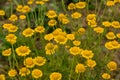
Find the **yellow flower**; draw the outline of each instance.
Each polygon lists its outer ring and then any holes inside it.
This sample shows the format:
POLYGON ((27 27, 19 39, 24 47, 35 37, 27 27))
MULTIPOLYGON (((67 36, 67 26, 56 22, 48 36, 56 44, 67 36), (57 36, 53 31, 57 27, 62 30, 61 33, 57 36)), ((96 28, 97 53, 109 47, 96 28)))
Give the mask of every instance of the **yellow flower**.
POLYGON ((9 19, 9 20, 14 22, 14 21, 18 20, 18 17, 14 14, 12 14, 9 19))
POLYGON ((75 4, 76 8, 81 9, 85 8, 86 6, 86 2, 78 2, 75 4))
POLYGON ((19 74, 22 76, 25 76, 30 74, 30 70, 28 68, 24 67, 23 67, 19 70, 19 74))
POLYGON ((106 80, 106 79, 110 79, 112 77, 107 73, 103 73, 102 76, 102 78, 106 80))
POLYGON ((11 77, 15 77, 17 75, 17 71, 14 69, 12 69, 8 71, 8 75, 11 77))
POLYGON ((76 40, 74 42, 73 40, 73 44, 76 46, 78 46, 82 43, 80 41, 76 40))
POLYGON ((30 37, 34 34, 34 30, 30 28, 28 28, 26 29, 21 33, 26 37, 30 37))
POLYGON ((22 12, 23 6, 22 5, 18 5, 16 9, 18 12, 22 12))
POLYGON ((23 6, 23 7, 21 11, 23 13, 25 13, 30 12, 31 8, 27 5, 23 6))
POLYGON ((84 50, 81 52, 82 56, 83 57, 87 59, 91 59, 94 55, 92 51, 90 50, 84 50))
POLYGON ((87 60, 87 66, 91 68, 94 68, 96 66, 96 62, 95 61, 90 59, 91 60, 87 60))
POLYGON ((79 28, 78 31, 78 33, 82 35, 83 34, 86 32, 85 28, 79 28))
POLYGON ((9 23, 4 23, 6 24, 3 24, 3 28, 6 29, 8 29, 12 26, 14 25, 9 23))
POLYGON ((36 32, 43 33, 45 30, 46 29, 42 26, 37 26, 35 29, 36 32))
POLYGON ((97 22, 95 21, 89 21, 88 24, 90 27, 96 27, 97 26, 97 22))
POLYGON ((111 24, 112 27, 115 28, 120 28, 120 24, 119 21, 113 21, 111 24))
POLYGON ((76 55, 80 54, 82 50, 78 47, 72 47, 69 49, 70 53, 70 54, 75 55, 76 55))
POLYGON ((106 4, 106 6, 114 6, 115 4, 115 2, 110 0, 111 1, 108 0, 106 4))
POLYGON ((120 33, 118 33, 116 34, 117 38, 120 38, 120 33))
POLYGON ((42 71, 38 69, 33 69, 32 72, 32 77, 37 79, 38 78, 42 77, 43 75, 42 71))
POLYGON ((36 4, 40 4, 41 5, 46 4, 42 1, 36 1, 36 4))
POLYGON ((111 43, 112 42, 106 42, 105 45, 106 48, 110 50, 114 49, 111 43))
POLYGON ((46 59, 44 57, 38 56, 34 58, 35 64, 39 66, 41 66, 45 64, 46 63, 46 59))
POLYGON ((17 36, 16 38, 15 34, 8 34, 5 39, 10 43, 12 44, 16 43, 17 36))
POLYGON ((86 18, 88 22, 89 21, 96 21, 96 15, 94 14, 88 14, 86 18))
POLYGON ((54 19, 52 19, 48 21, 48 25, 51 27, 55 27, 53 26, 57 25, 57 21, 54 19))
POLYGON ((72 10, 76 8, 74 3, 70 3, 68 6, 68 10, 72 10))
POLYGON ((5 75, 4 74, 0 74, 0 80, 6 80, 5 77, 5 75))
POLYGON ((0 16, 4 16, 5 15, 5 11, 4 10, 0 10, 0 16))
POLYGON ((28 1, 27 4, 30 5, 34 3, 34 1, 28 1))
POLYGON ((112 24, 108 21, 104 21, 103 20, 102 25, 106 27, 110 27, 111 25, 112 24))
POLYGON ((54 43, 47 43, 45 47, 46 53, 48 55, 54 54, 56 49, 57 49, 58 46, 53 44, 54 43))
POLYGON ((25 15, 21 15, 20 14, 19 19, 23 20, 27 18, 26 17, 25 15))
POLYGON ((57 43, 62 44, 66 44, 67 40, 67 38, 66 37, 62 35, 59 35, 54 38, 54 39, 57 43))
POLYGON ((66 18, 63 18, 61 22, 63 23, 61 24, 68 24, 69 22, 70 21, 66 18))
POLYGON ((53 10, 49 10, 47 13, 48 18, 53 18, 57 17, 57 15, 55 11, 53 10))
POLYGON ((28 68, 33 68, 35 66, 35 62, 33 58, 32 60, 32 57, 29 57, 24 60, 24 65, 28 68))
POLYGON ((107 65, 108 69, 110 69, 110 71, 116 70, 117 68, 117 63, 113 61, 110 61, 107 65))
POLYGON ((58 16, 58 20, 61 21, 62 21, 62 19, 68 18, 65 16, 67 15, 65 15, 62 13, 61 12, 58 16))
POLYGON ((96 27, 95 29, 94 27, 94 31, 97 33, 99 33, 99 34, 104 32, 104 28, 100 27, 96 27))
POLYGON ((62 29, 60 28, 56 28, 58 29, 55 29, 52 33, 54 37, 54 38, 59 35, 62 31, 62 29))
POLYGON ((53 72, 54 73, 51 73, 49 78, 51 79, 49 80, 61 80, 62 78, 62 74, 58 72, 53 72))
POLYGON ((3 51, 2 50, 2 55, 5 56, 10 56, 12 52, 11 53, 11 48, 7 49, 3 51))
POLYGON ((116 37, 114 33, 113 32, 109 32, 106 34, 106 38, 112 40, 110 39, 115 39, 116 37))
POLYGON ((74 40, 75 38, 74 34, 67 34, 67 38, 70 40, 74 40))
POLYGON ((44 37, 44 39, 49 41, 53 39, 53 34, 51 32, 50 34, 46 34, 44 37))
POLYGON ((8 30, 10 32, 16 32, 18 29, 18 27, 14 25, 13 25, 9 27, 8 30))
POLYGON ((79 62, 76 66, 75 71, 77 73, 81 73, 85 72, 86 69, 84 65, 80 63, 79 62))
POLYGON ((29 47, 25 46, 21 46, 17 48, 15 49, 17 50, 15 50, 18 56, 26 56, 30 54, 31 50, 30 51, 29 47))
POLYGON ((82 15, 82 14, 78 12, 75 12, 71 14, 71 17, 75 19, 77 19, 81 17, 82 15))
POLYGON ((112 43, 111 44, 114 49, 116 49, 120 48, 120 43, 119 45, 118 41, 114 40, 110 42, 112 43))

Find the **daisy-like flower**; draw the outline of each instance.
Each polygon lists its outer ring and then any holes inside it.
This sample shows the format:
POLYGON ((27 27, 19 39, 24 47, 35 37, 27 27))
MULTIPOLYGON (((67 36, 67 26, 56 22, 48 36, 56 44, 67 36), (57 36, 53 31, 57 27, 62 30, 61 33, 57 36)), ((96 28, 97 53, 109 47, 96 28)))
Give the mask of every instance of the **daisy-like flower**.
POLYGON ((34 30, 30 28, 28 28, 26 29, 21 33, 26 37, 30 37, 34 34, 34 30))

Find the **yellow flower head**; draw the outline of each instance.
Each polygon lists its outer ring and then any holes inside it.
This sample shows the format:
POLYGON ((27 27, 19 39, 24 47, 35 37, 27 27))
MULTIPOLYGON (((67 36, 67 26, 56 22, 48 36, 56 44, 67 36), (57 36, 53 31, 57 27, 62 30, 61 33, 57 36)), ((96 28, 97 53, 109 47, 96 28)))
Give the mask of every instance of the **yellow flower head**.
POLYGON ((8 34, 5 39, 10 43, 12 44, 16 43, 17 36, 16 38, 15 34, 8 34))
POLYGON ((67 38, 70 40, 74 40, 75 39, 75 35, 73 34, 67 34, 67 38))
POLYGON ((44 57, 38 56, 34 58, 35 64, 39 66, 41 66, 45 64, 46 60, 44 57))
POLYGON ((9 27, 8 30, 10 32, 16 32, 18 29, 18 27, 14 25, 13 25, 9 27))
POLYGON ((12 52, 11 53, 11 48, 7 49, 3 51, 2 50, 2 55, 5 56, 10 56, 12 52))
POLYGON ((54 37, 54 38, 59 35, 62 31, 62 29, 60 28, 56 28, 58 29, 55 29, 52 33, 54 37))
POLYGON ((19 19, 23 20, 27 18, 26 17, 25 15, 21 15, 20 14, 19 19))
POLYGON ((28 68, 24 67, 22 67, 19 71, 19 75, 24 76, 29 75, 30 74, 30 70, 28 68))
POLYGON ((63 23, 61 24, 68 24, 69 23, 69 19, 67 18, 63 18, 61 22, 63 23))
POLYGON ((18 20, 18 17, 14 14, 12 14, 9 19, 9 20, 14 22, 14 21, 18 20))
POLYGON ((22 5, 18 5, 16 9, 18 12, 22 12, 23 6, 22 5))
POLYGON ((57 15, 55 11, 53 10, 49 10, 47 13, 48 18, 53 18, 57 17, 57 15))
POLYGON ((112 42, 106 42, 105 45, 106 48, 110 50, 114 49, 111 43, 112 42))
POLYGON ((117 63, 113 61, 110 61, 107 65, 108 69, 110 69, 110 71, 116 70, 117 68, 117 63))
POLYGON ((0 74, 0 80, 6 80, 5 77, 5 75, 4 74, 0 74))
POLYGON ((15 77, 17 75, 17 71, 14 69, 12 69, 8 71, 8 75, 11 77, 15 77))
POLYGON ((48 55, 54 54, 56 49, 57 49, 58 46, 53 44, 54 43, 47 43, 45 47, 46 53, 48 55))
POLYGON ((88 22, 89 21, 96 21, 96 15, 94 14, 88 14, 86 18, 88 22))
POLYGON ((108 0, 106 4, 106 6, 114 6, 115 4, 115 2, 111 0, 108 0))
POLYGON ((81 9, 85 8, 86 6, 86 2, 78 2, 75 4, 76 8, 81 9))
POLYGON ((117 38, 120 38, 120 33, 118 33, 116 34, 117 38))
POLYGON ((34 30, 30 28, 28 28, 26 29, 21 33, 26 37, 30 37, 34 34, 34 30))
POLYGON ((0 16, 4 16, 5 15, 5 11, 4 10, 0 10, 0 16))
POLYGON ((88 61, 87 59, 87 66, 91 68, 94 68, 96 66, 96 62, 93 60, 89 59, 88 61))
POLYGON ((31 8, 27 5, 23 6, 23 7, 21 12, 24 13, 30 12, 31 8))
POLYGON ((102 25, 106 27, 110 27, 111 25, 112 24, 108 21, 104 21, 103 23, 102 21, 102 25))
POLYGON ((111 78, 111 76, 107 73, 103 73, 102 76, 102 78, 106 80, 111 78))
POLYGON ((35 62, 33 58, 32 60, 32 57, 29 57, 24 60, 24 65, 28 68, 33 68, 35 66, 35 62))
POLYGON ((42 71, 38 69, 33 69, 32 72, 32 77, 37 79, 38 78, 42 77, 43 75, 42 71))
POLYGON ((55 27, 53 26, 57 25, 57 21, 54 19, 52 19, 48 21, 48 25, 51 27, 55 27))
POLYGON ((30 51, 29 47, 25 46, 21 46, 17 48, 15 49, 17 50, 15 50, 18 56, 26 56, 30 54, 31 50, 30 51))
POLYGON ((67 18, 65 14, 61 13, 58 15, 58 20, 61 21, 66 18, 67 18))
POLYGON ((83 34, 86 32, 85 28, 79 28, 78 31, 78 33, 82 35, 83 34))
POLYGON ((50 74, 50 80, 61 80, 62 78, 62 74, 58 72, 54 72, 50 74))
POLYGON ((113 32, 109 32, 106 34, 106 38, 111 40, 116 38, 115 34, 113 32))
POLYGON ((116 49, 120 48, 120 43, 119 45, 118 41, 114 40, 110 42, 112 43, 111 44, 114 49, 116 49))
POLYGON ((111 24, 112 27, 115 28, 120 28, 120 24, 119 21, 113 21, 111 24))
POLYGON ((80 54, 82 50, 78 47, 72 47, 69 49, 70 53, 70 54, 75 55, 76 55, 80 54))
POLYGON ((80 63, 79 62, 76 66, 75 71, 77 73, 81 73, 85 72, 86 69, 84 65, 80 63))
POLYGON ((76 46, 78 46, 82 43, 80 41, 76 40, 74 42, 73 40, 73 44, 76 46))
POLYGON ((97 26, 97 22, 95 21, 89 21, 88 24, 90 27, 96 27, 97 26))
POLYGON ((76 8, 74 3, 70 3, 68 6, 68 10, 71 10, 76 9, 76 8))
POLYGON ((45 30, 44 26, 37 26, 35 29, 36 32, 41 33, 45 32, 45 30))
POLYGON ((92 51, 90 50, 84 50, 81 52, 82 56, 83 57, 87 59, 91 59, 94 55, 92 51))
POLYGON ((67 38, 66 37, 62 35, 59 35, 54 38, 54 39, 57 43, 62 44, 66 44, 67 40, 67 38))
POLYGON ((71 14, 71 17, 75 19, 77 19, 81 17, 82 15, 82 14, 78 12, 75 12, 71 14))
POLYGON ((44 39, 49 41, 53 39, 53 34, 51 32, 50 34, 46 34, 44 37, 44 39))
POLYGON ((104 32, 104 28, 100 27, 96 27, 95 29, 94 27, 94 31, 97 33, 99 33, 99 34, 104 32))
POLYGON ((9 23, 4 23, 6 24, 3 24, 3 28, 6 29, 8 29, 12 26, 14 25, 9 23))

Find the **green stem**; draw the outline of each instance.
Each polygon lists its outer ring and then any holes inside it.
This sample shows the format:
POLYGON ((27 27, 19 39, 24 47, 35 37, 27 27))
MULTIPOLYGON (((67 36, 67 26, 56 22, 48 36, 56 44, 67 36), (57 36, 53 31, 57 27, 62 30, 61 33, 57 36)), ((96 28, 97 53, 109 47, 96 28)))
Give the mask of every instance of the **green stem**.
POLYGON ((62 0, 62 7, 65 12, 67 12, 65 5, 65 4, 64 0, 62 0))

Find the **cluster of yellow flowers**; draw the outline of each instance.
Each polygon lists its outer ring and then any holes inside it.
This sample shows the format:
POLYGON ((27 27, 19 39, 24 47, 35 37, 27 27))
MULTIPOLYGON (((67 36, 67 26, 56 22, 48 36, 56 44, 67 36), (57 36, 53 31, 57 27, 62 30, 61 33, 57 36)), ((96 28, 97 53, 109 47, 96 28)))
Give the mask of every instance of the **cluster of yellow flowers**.
MULTIPOLYGON (((120 29, 120 22, 112 18, 112 20, 107 20, 101 21, 99 22, 98 18, 99 18, 98 14, 92 13, 94 12, 90 12, 87 14, 82 14, 82 13, 81 9, 88 8, 89 4, 86 2, 81 1, 74 3, 72 3, 68 4, 67 8, 70 13, 70 14, 66 12, 65 13, 57 12, 53 9, 49 10, 48 11, 44 10, 46 6, 42 4, 44 4, 50 0, 29 0, 25 2, 23 0, 24 4, 20 4, 16 5, 15 9, 17 14, 14 13, 9 16, 8 21, 3 24, 2 27, 3 32, 5 40, 5 49, 3 46, 2 55, 2 56, 7 57, 9 62, 9 67, 11 68, 6 70, 8 70, 8 74, 0 74, 0 80, 5 80, 11 78, 11 79, 15 79, 19 78, 21 80, 25 79, 24 80, 33 78, 37 79, 46 80, 50 79, 51 80, 69 80, 67 79, 72 80, 80 80, 80 78, 84 80, 86 79, 86 80, 90 79, 95 80, 93 79, 99 80, 98 78, 108 80, 112 78, 111 73, 112 72, 118 69, 118 67, 117 62, 116 62, 112 60, 111 62, 111 56, 107 55, 107 53, 112 53, 109 55, 111 55, 116 51, 114 50, 120 49, 120 45, 119 41, 120 37, 120 32, 116 31, 120 29), (38 14, 33 10, 32 9, 33 6, 39 8, 38 10, 38 14), (66 28, 70 29, 70 32, 67 32, 66 28), (53 29, 53 31, 48 32, 50 31, 47 29, 53 29), (98 76, 99 73, 100 75, 97 79, 96 75, 98 76), (85 72, 85 76, 81 74, 85 72), (104 61, 105 58, 105 62, 101 62, 99 61, 104 61), (34 22, 33 24, 32 22, 32 18, 34 22), (82 21, 86 23, 83 23, 82 25, 82 21), (105 51, 102 49, 105 48, 105 51), (88 78, 85 77, 88 75, 88 78), (42 21, 43 18, 43 23, 42 21), (104 52, 105 54, 102 53, 104 52), (100 71, 98 70, 101 69, 100 71), (7 76, 9 77, 4 77, 7 76)), ((120 0, 107 0, 106 2, 106 6, 112 6, 116 4, 120 3, 120 0)), ((0 10, 0 16, 4 17, 5 15, 6 14, 4 10, 0 10)), ((11 1, 12 3, 12 0, 8 0, 11 1)))

